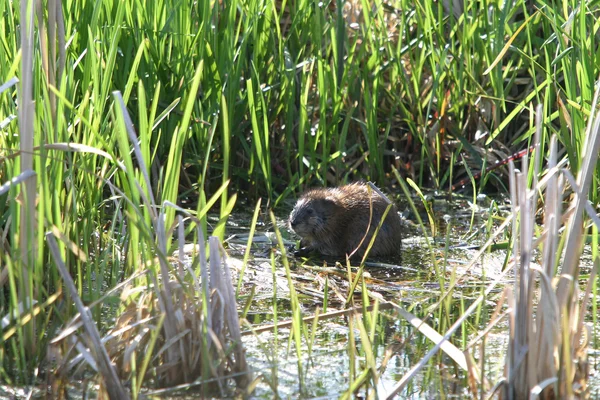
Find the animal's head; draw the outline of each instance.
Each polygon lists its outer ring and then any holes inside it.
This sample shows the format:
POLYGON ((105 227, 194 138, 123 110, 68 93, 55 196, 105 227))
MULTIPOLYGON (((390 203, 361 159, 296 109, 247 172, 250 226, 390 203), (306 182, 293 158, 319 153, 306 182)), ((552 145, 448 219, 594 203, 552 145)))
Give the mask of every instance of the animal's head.
POLYGON ((301 198, 296 204, 289 217, 289 224, 291 229, 297 234, 302 237, 309 237, 314 235, 318 235, 322 231, 327 229, 327 224, 334 215, 338 207, 334 200, 327 198, 311 198, 310 193, 301 198))

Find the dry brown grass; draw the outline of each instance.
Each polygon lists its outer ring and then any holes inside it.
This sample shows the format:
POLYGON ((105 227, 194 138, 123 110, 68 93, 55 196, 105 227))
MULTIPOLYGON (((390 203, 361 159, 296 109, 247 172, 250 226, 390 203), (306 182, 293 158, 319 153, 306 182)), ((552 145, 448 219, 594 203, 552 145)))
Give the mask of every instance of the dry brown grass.
MULTIPOLYGON (((510 338, 501 397, 505 399, 538 398, 546 399, 561 398, 588 398, 587 382, 589 375, 587 360, 587 340, 589 327, 585 323, 588 297, 598 269, 599 259, 594 260, 594 267, 587 283, 584 297, 580 296, 579 262, 583 246, 584 221, 590 217, 598 224, 595 212, 588 202, 588 195, 600 145, 600 113, 596 111, 598 89, 587 129, 584 164, 576 181, 568 170, 557 167, 557 138, 552 136, 547 172, 539 184, 535 178, 529 187, 527 156, 523 160, 523 172, 511 170, 511 189, 513 209, 513 253, 516 261, 514 287, 508 289, 507 301, 509 306, 510 338), (537 195, 544 189, 544 224, 539 239, 534 236, 535 217, 537 206, 537 195), (562 208, 568 182, 572 198, 569 208, 563 213, 562 208), (534 263, 534 252, 540 248, 541 260, 540 266, 534 263), (560 239, 563 220, 566 226, 564 248, 560 239)), ((540 106, 537 111, 537 144, 542 130, 542 111, 540 106)), ((539 176, 539 151, 536 155, 534 177, 539 176)))

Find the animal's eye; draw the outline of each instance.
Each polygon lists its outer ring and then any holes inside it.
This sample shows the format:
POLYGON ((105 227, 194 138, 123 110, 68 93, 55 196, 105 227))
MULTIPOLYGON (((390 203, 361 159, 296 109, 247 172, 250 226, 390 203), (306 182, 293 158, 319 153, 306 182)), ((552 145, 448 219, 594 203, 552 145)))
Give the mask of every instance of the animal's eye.
POLYGON ((306 213, 309 215, 313 215, 314 213, 314 209, 312 208, 307 208, 306 213))

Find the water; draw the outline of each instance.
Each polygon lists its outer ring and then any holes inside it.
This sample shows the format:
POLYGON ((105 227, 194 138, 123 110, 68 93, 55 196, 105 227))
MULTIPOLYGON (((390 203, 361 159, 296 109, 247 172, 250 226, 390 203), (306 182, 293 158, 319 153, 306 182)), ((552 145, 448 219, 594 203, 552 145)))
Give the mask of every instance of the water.
MULTIPOLYGON (((368 368, 370 361, 362 355, 366 344, 372 350, 377 381, 369 377, 355 392, 357 397, 384 396, 431 350, 432 342, 393 308, 381 309, 376 318, 371 313, 365 319, 362 310, 353 315, 328 315, 337 310, 344 310, 348 301, 360 309, 364 297, 359 284, 349 297, 350 282, 358 271, 355 265, 351 268, 352 278, 348 278, 348 267, 328 260, 289 258, 293 286, 297 294, 303 317, 311 317, 318 311, 321 316, 316 324, 308 320, 298 352, 289 327, 280 325, 292 317, 289 284, 268 216, 266 213, 258 224, 251 250, 251 259, 241 280, 239 306, 241 311, 249 300, 243 337, 247 358, 256 386, 250 397, 256 399, 272 399, 275 391, 280 398, 337 398, 346 393, 368 368), (250 330, 273 324, 276 315, 279 326, 276 334, 272 328, 254 335, 250 330), (361 335, 358 323, 364 323, 370 337, 367 343, 361 335), (323 309, 326 298, 328 307, 323 309)), ((470 343, 469 352, 489 383, 488 390, 502 378, 507 348, 509 327, 506 316, 488 331, 483 342, 477 335, 488 327, 502 290, 511 284, 512 274, 502 276, 506 253, 503 249, 491 251, 477 258, 478 250, 498 224, 491 216, 509 209, 484 197, 474 206, 465 199, 449 203, 432 196, 436 237, 426 238, 414 223, 417 219, 405 204, 399 207, 407 218, 406 236, 403 240, 401 257, 369 261, 364 271, 365 285, 371 294, 382 302, 391 301, 426 321, 434 330, 443 334, 494 280, 500 282, 482 304, 480 312, 472 314, 452 337, 451 342, 461 350, 470 343), (437 303, 453 279, 456 283, 450 301, 439 307, 437 303)), ((472 398, 466 374, 445 352, 438 352, 409 382, 399 393, 398 399, 472 398)), ((237 214, 230 218, 227 243, 233 271, 241 272, 251 215, 237 214)), ((600 397, 600 335, 596 327, 591 331, 589 357, 591 398, 600 397)), ((295 246, 295 239, 286 226, 286 210, 279 212, 278 226, 288 247, 295 246)), ((27 391, 0 386, 0 398, 23 397, 27 391)), ((79 389, 74 381, 70 397, 82 398, 81 394, 95 392, 86 382, 79 389)), ((581 277, 589 275, 591 263, 589 246, 584 253, 581 277)), ((197 392, 190 391, 176 398, 197 398, 197 392)), ((427 221, 423 208, 418 216, 427 221)), ((506 237, 499 236, 498 247, 506 237)))
MULTIPOLYGON (((392 301, 417 315, 428 317, 427 323, 443 334, 463 313, 467 307, 496 279, 499 283, 482 305, 481 312, 472 314, 450 340, 461 350, 488 326, 501 290, 511 284, 512 273, 503 277, 502 272, 506 257, 505 250, 490 251, 472 263, 478 251, 498 223, 490 219, 489 209, 509 210, 484 197, 474 206, 466 200, 451 203, 432 197, 437 235, 427 240, 410 221, 417 220, 413 214, 405 212, 409 219, 401 258, 370 261, 364 272, 366 286, 371 293, 383 301, 392 301), (436 305, 442 293, 446 291, 454 273, 458 280, 447 309, 443 314, 436 305), (447 279, 439 280, 438 273, 447 279)), ((283 398, 337 398, 349 390, 351 383, 350 374, 353 369, 355 381, 366 367, 368 361, 356 354, 352 368, 350 317, 319 319, 313 339, 313 323, 309 322, 303 338, 299 357, 288 328, 280 328, 276 335, 271 331, 245 336, 248 362, 259 381, 252 398, 272 398, 274 390, 283 398)), ((432 343, 394 310, 386 309, 367 328, 373 335, 370 342, 378 371, 378 383, 369 380, 357 391, 361 397, 376 393, 380 396, 388 392, 432 347, 432 343)), ((289 286, 269 221, 263 221, 252 246, 253 259, 247 267, 242 288, 242 298, 253 287, 256 294, 251 304, 248 319, 254 327, 273 323, 273 298, 276 298, 278 322, 290 320, 289 286), (274 279, 270 254, 277 251, 274 279)), ((292 277, 304 317, 313 315, 318 307, 321 315, 327 285, 328 312, 343 309, 348 299, 349 283, 347 266, 317 259, 306 260, 290 257, 292 277)), ((466 373, 441 351, 399 393, 399 398, 471 398, 466 373)), ((502 378, 508 340, 508 325, 506 317, 488 331, 484 345, 480 339, 469 350, 492 386, 502 378), (484 364, 480 364, 482 347, 485 351, 484 364)), ((236 215, 228 232, 234 234, 228 240, 231 257, 243 258, 250 216, 236 215)), ((589 358, 591 377, 599 375, 598 330, 593 333, 589 358)), ((294 236, 287 230, 284 211, 278 224, 287 246, 294 246, 294 236)), ((363 320, 357 313, 352 330, 357 350, 363 347, 356 317, 363 320)), ((356 306, 361 306, 362 294, 360 284, 350 296, 356 306)), ((600 384, 590 379, 592 393, 600 394, 600 384)))

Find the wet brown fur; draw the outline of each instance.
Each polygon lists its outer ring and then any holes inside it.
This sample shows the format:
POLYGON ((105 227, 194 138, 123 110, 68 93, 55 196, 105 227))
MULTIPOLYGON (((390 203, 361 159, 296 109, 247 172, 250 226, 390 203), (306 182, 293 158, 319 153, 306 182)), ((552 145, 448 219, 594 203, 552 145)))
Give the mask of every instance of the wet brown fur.
MULTIPOLYGON (((298 201, 290 215, 289 222, 290 226, 295 233, 302 237, 301 246, 305 251, 315 251, 326 256, 344 256, 353 252, 358 246, 365 235, 368 227, 369 233, 362 243, 356 255, 362 256, 366 250, 375 231, 388 205, 387 201, 372 189, 369 197, 369 189, 365 183, 354 183, 336 188, 313 189, 304 193, 298 201), (370 214, 370 203, 372 203, 373 214, 369 227, 370 214)), ((370 251, 369 255, 374 256, 392 255, 400 253, 402 224, 395 205, 389 211, 383 224, 370 251)))

